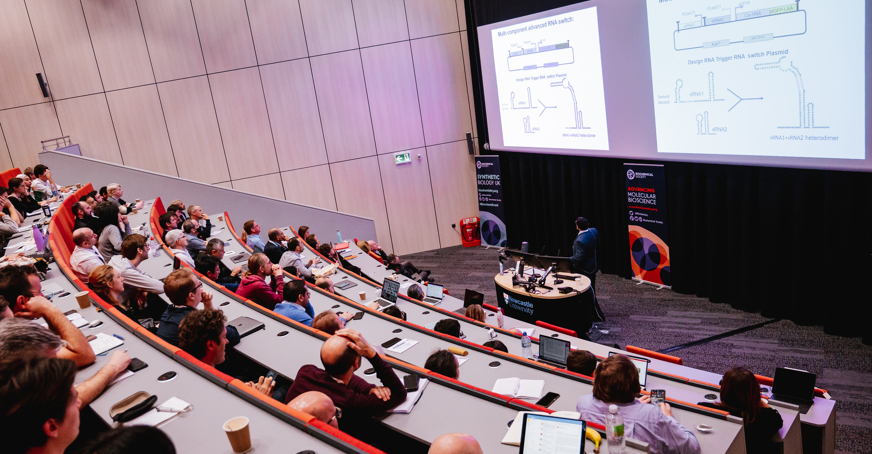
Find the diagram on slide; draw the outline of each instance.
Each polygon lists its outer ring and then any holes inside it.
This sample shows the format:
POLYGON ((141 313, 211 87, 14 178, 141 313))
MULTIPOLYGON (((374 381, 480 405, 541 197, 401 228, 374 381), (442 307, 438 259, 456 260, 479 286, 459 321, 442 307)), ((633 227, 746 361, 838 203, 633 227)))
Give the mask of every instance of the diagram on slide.
POLYGON ((503 27, 492 31, 497 87, 499 91, 501 124, 504 145, 514 147, 608 150, 608 134, 596 7, 503 27))
POLYGON ((807 158, 865 159, 865 2, 858 1, 833 3, 822 0, 731 0, 727 3, 708 0, 647 0, 647 8, 654 108, 658 152, 722 155, 771 156, 807 158))

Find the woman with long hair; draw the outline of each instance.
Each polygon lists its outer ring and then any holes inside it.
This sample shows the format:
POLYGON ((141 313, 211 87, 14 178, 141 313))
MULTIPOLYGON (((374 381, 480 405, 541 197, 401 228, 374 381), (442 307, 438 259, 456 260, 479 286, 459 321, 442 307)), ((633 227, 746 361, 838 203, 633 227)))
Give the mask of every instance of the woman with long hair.
POLYGON ((91 272, 88 278, 88 286, 101 298, 108 303, 114 306, 119 306, 124 288, 123 277, 112 267, 108 265, 100 265, 91 272))
POLYGON ((466 309, 465 316, 471 318, 480 322, 485 322, 486 318, 486 314, 483 309, 481 305, 477 304, 472 304, 466 309))
POLYGON ((112 256, 121 254, 121 245, 124 237, 132 233, 127 217, 120 214, 119 207, 115 203, 108 201, 100 202, 96 207, 95 212, 98 218, 96 224, 97 228, 100 232, 94 232, 99 235, 98 244, 98 250, 103 257, 104 261, 108 263, 112 256), (123 224, 126 231, 122 232, 119 226, 123 224))
POLYGON ((721 383, 720 402, 700 402, 699 405, 726 411, 734 416, 741 417, 744 422, 747 453, 752 454, 776 452, 776 444, 772 442, 772 436, 783 426, 783 421, 779 413, 773 409, 761 398, 760 387, 755 375, 747 369, 739 367, 734 367, 725 373, 721 383))

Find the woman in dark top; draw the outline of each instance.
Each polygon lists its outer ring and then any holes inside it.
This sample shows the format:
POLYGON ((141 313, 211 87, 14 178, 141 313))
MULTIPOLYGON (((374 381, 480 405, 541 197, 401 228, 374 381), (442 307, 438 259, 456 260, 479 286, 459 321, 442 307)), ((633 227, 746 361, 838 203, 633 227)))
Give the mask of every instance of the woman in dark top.
POLYGON ((20 178, 13 178, 9 180, 9 200, 22 216, 26 218, 27 214, 35 211, 39 211, 44 203, 37 202, 32 196, 28 195, 28 189, 24 180, 20 178))
POLYGON ((745 368, 736 367, 726 372, 721 383, 721 401, 713 403, 700 401, 699 405, 726 411, 734 416, 741 417, 744 422, 747 453, 752 454, 777 452, 776 446, 772 441, 773 435, 782 427, 783 423, 780 414, 761 399, 760 386, 754 374, 745 368))

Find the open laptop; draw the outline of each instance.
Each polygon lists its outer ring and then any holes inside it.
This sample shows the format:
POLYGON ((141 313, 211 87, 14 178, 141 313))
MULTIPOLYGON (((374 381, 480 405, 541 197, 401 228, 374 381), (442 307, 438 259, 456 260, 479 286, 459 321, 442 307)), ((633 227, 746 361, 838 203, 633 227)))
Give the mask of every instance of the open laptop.
POLYGON ((466 289, 464 299, 464 308, 468 307, 475 304, 483 305, 484 301, 484 294, 468 289, 466 289))
POLYGON ((374 301, 378 302, 382 309, 396 304, 397 299, 400 286, 400 283, 389 278, 385 278, 382 286, 382 290, 379 297, 374 301))
POLYGON ((816 375, 806 371, 789 368, 777 368, 774 377, 772 389, 772 398, 777 401, 785 402, 799 406, 799 410, 803 414, 807 413, 813 403, 816 380, 816 375))
POLYGON ((646 388, 647 375, 648 367, 650 360, 646 358, 631 355, 619 352, 609 352, 609 357, 620 354, 628 357, 633 363, 636 367, 639 373, 639 380, 641 388, 644 389, 646 388))
POLYGON ((569 419, 546 415, 527 413, 524 417, 521 435, 520 454, 527 454, 557 453, 562 454, 584 454, 584 448, 586 429, 586 422, 582 420, 569 419))
POLYGON ((548 336, 540 336, 539 341, 539 352, 538 361, 560 368, 566 368, 567 359, 571 349, 570 342, 548 336))
POLYGON ((246 336, 258 330, 265 329, 264 323, 246 316, 242 316, 228 322, 227 326, 235 326, 241 338, 246 336))
POLYGON ((424 287, 426 287, 426 293, 424 301, 431 304, 436 305, 440 304, 444 295, 443 286, 431 283, 430 283, 424 287))

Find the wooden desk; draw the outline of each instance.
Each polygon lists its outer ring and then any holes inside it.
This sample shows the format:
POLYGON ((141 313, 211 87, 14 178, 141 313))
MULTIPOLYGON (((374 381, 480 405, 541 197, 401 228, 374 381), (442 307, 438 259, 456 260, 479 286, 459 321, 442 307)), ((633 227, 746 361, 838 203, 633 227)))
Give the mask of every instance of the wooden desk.
POLYGON ((531 293, 520 286, 512 286, 512 273, 507 273, 495 275, 495 284, 498 304, 504 311, 506 316, 523 320, 532 324, 539 320, 558 326, 574 330, 578 333, 586 333, 591 325, 590 319, 593 309, 589 278, 579 274, 572 274, 577 280, 564 279, 562 283, 556 285, 554 275, 547 276, 545 285, 552 289, 537 287, 531 293), (571 287, 573 292, 562 294, 558 291, 559 287, 571 287))

